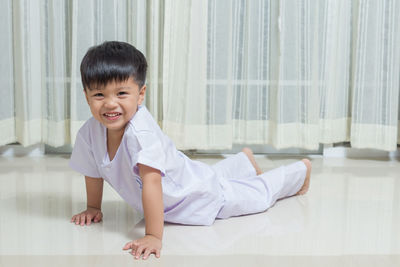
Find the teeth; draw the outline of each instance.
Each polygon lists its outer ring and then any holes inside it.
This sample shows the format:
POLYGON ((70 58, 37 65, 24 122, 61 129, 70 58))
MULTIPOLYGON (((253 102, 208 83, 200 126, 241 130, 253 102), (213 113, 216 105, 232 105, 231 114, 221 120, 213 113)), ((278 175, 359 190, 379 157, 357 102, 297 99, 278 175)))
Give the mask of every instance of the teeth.
POLYGON ((104 115, 108 117, 114 117, 120 115, 120 113, 115 113, 109 114, 105 113, 104 115))

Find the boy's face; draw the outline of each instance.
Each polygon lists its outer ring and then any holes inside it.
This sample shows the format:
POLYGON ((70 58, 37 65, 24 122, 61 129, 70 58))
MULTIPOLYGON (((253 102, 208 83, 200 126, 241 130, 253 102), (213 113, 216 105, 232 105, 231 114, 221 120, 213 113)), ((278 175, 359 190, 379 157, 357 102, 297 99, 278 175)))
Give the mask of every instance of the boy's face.
POLYGON ((130 77, 129 79, 123 82, 111 82, 106 85, 99 88, 93 88, 84 90, 91 112, 95 119, 104 125, 108 130, 108 134, 123 134, 126 125, 135 114, 139 105, 143 102, 145 94, 146 86, 144 86, 139 90, 137 83, 130 77))

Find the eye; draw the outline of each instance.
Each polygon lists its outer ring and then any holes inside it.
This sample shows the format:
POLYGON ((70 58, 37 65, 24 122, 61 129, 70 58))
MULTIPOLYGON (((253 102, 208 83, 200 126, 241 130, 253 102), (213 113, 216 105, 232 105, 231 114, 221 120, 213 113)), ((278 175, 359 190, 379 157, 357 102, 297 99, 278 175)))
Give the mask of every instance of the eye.
POLYGON ((103 94, 101 93, 97 93, 92 96, 94 97, 103 97, 103 94))
POLYGON ((118 96, 121 96, 129 94, 128 93, 124 91, 120 91, 119 93, 118 91, 118 96))

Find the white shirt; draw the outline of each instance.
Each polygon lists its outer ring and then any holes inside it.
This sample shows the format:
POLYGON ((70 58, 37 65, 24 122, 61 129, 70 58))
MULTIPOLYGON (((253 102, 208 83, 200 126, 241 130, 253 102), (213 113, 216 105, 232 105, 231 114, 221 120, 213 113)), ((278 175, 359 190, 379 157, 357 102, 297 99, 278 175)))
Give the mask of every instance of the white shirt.
POLYGON ((120 194, 122 198, 139 211, 143 211, 142 204, 142 182, 137 168, 138 163, 160 170, 162 177, 162 183, 165 221, 182 224, 201 225, 211 225, 214 221, 223 204, 224 200, 222 189, 215 172, 210 166, 201 162, 191 160, 176 148, 170 139, 164 134, 144 105, 139 107, 138 111, 127 125, 119 147, 112 161, 108 160, 106 128, 92 117, 82 127, 78 132, 75 145, 71 156, 70 167, 86 176, 103 178, 120 194))

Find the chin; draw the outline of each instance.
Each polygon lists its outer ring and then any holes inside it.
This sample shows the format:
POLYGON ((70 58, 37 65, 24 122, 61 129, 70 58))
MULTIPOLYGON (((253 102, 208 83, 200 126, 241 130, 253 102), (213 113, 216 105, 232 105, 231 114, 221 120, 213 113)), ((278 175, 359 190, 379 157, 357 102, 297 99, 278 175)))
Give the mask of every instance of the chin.
POLYGON ((126 123, 122 125, 118 124, 120 125, 105 125, 108 130, 115 131, 120 131, 125 129, 126 123))

